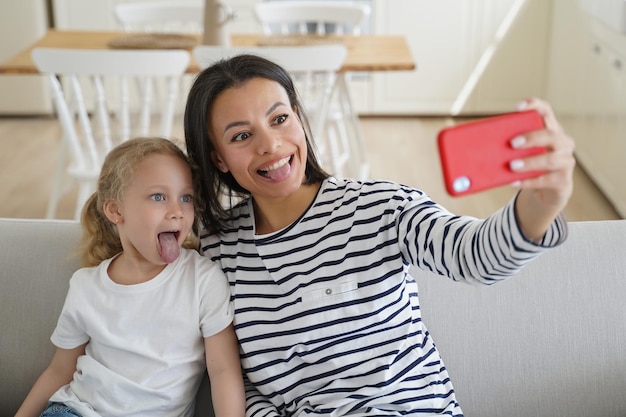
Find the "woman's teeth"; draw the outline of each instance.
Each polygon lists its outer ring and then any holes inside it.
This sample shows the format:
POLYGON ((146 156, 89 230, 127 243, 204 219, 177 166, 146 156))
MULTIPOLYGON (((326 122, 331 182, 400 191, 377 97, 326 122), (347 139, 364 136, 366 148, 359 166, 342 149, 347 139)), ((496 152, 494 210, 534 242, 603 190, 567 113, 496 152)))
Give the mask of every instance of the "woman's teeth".
POLYGON ((261 172, 265 173, 279 168, 289 163, 290 157, 288 156, 265 168, 258 170, 261 172))

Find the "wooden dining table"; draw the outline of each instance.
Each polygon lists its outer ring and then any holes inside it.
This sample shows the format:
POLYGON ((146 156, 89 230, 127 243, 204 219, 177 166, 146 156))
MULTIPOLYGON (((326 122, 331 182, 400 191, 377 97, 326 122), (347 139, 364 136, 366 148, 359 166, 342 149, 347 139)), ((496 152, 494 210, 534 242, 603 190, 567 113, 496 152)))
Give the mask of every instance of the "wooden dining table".
MULTIPOLYGON (((346 120, 349 133, 359 145, 360 158, 363 162, 356 177, 365 178, 369 177, 369 165, 364 148, 364 143, 359 120, 348 86, 347 77, 348 73, 363 72, 410 71, 415 69, 416 65, 407 42, 403 36, 385 35, 324 35, 273 35, 251 34, 231 34, 230 44, 235 47, 255 47, 289 45, 309 45, 335 43, 345 44, 347 51, 347 55, 336 79, 337 96, 346 120)), ((154 43, 155 37, 148 34, 108 31, 49 30, 43 37, 4 62, 0 63, 0 74, 40 74, 31 57, 32 50, 39 47, 81 49, 131 49, 160 48, 158 42, 154 43)), ((191 51, 195 45, 201 43, 202 35, 181 35, 171 34, 170 38, 181 40, 179 47, 191 51)), ((192 56, 186 72, 190 74, 199 73, 201 68, 192 56)), ((162 34, 160 40, 173 41, 162 34)))
MULTIPOLYGON (((406 40, 403 36, 386 35, 334 36, 298 35, 270 36, 259 34, 231 34, 231 46, 242 47, 252 47, 276 45, 305 45, 325 43, 344 43, 347 48, 347 56, 340 72, 346 72, 410 71, 415 69, 416 65, 406 40)), ((126 32, 114 31, 91 31, 49 30, 45 35, 34 43, 7 60, 0 64, 0 74, 39 74, 31 58, 32 49, 39 47, 80 49, 111 49, 111 45, 116 40, 132 35, 126 32)), ((191 73, 196 73, 201 70, 196 61, 192 59, 186 72, 191 73)), ((202 36, 197 34, 197 44, 202 36)), ((188 45, 185 49, 192 50, 188 45)))

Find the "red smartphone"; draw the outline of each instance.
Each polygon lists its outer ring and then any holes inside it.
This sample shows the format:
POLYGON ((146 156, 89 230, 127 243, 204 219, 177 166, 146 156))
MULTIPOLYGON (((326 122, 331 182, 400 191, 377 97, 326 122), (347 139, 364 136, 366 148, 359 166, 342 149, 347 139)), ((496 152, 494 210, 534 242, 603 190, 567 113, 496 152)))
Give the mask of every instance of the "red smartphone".
POLYGON ((545 152, 545 147, 536 147, 524 149, 513 149, 510 144, 511 139, 527 132, 544 128, 543 117, 535 109, 517 112, 509 113, 455 125, 441 130, 438 135, 438 147, 446 190, 451 196, 460 196, 511 183, 515 181, 540 175, 543 171, 531 171, 520 173, 512 171, 509 167, 510 160, 538 154, 545 152))

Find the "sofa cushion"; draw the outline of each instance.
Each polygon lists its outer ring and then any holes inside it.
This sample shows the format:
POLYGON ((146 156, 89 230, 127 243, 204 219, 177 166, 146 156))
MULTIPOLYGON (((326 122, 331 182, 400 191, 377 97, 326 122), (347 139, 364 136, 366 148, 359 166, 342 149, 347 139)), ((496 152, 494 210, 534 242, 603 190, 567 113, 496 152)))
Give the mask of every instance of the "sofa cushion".
MULTIPOLYGON (((439 349, 453 381, 459 401, 468 417, 539 417, 558 416, 579 417, 626 417, 626 249, 626 220, 570 223, 570 237, 561 246, 549 251, 530 264, 518 275, 491 287, 477 287, 448 280, 420 270, 414 271, 419 287, 423 318, 439 349)), ((70 221, 0 219, 0 417, 12 416, 38 376, 48 363, 54 350, 49 338, 62 306, 71 274, 78 267, 77 259, 72 257, 80 232, 78 223, 70 221)), ((205 377, 198 399, 196 416, 211 416, 209 380, 205 377)))

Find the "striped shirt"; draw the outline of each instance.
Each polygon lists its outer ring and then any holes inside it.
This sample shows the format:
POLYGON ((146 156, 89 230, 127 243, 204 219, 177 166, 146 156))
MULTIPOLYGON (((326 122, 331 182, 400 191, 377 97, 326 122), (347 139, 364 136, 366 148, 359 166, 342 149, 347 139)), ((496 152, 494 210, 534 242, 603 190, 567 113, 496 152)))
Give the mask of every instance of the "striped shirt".
POLYGON ((463 415, 444 364, 421 318, 417 284, 409 274, 410 265, 432 271, 456 280, 482 284, 491 284, 510 276, 548 247, 556 245, 565 239, 567 227, 562 216, 555 221, 539 245, 526 240, 517 225, 512 201, 486 220, 453 215, 416 189, 389 182, 361 182, 328 178, 323 184, 311 206, 298 221, 279 231, 265 235, 255 235, 252 201, 245 200, 233 209, 233 227, 220 236, 201 236, 204 254, 220 264, 230 283, 235 315, 234 324, 240 344, 242 364, 247 381, 247 416, 283 416, 328 415, 336 416, 463 415))

